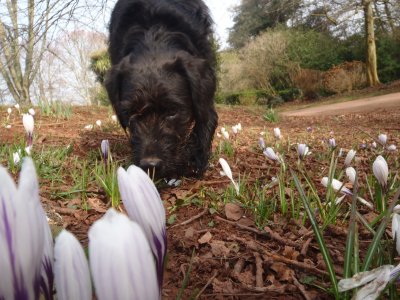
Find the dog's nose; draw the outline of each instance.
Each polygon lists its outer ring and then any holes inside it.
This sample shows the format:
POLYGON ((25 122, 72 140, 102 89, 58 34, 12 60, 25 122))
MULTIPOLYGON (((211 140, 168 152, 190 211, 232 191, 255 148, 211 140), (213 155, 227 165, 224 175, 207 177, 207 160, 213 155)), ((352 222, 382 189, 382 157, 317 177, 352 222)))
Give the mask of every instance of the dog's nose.
POLYGON ((150 157, 148 158, 144 158, 140 160, 140 167, 145 170, 150 169, 156 168, 156 169, 160 167, 162 162, 162 160, 158 158, 154 157, 150 157))

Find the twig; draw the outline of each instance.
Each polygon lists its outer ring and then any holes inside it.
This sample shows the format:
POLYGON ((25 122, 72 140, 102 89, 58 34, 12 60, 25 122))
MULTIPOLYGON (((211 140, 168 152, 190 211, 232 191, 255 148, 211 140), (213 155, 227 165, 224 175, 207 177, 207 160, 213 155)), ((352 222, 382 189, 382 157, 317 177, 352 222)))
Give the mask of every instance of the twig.
POLYGON ((256 264, 256 278, 255 276, 256 282, 256 287, 258 288, 262 288, 264 287, 263 274, 264 273, 263 268, 263 261, 259 253, 258 252, 254 252, 253 254, 255 258, 256 264))
POLYGON ((241 229, 249 231, 262 236, 266 236, 282 244, 287 245, 298 248, 302 247, 298 244, 290 240, 285 239, 281 237, 277 234, 271 234, 270 232, 257 230, 257 229, 243 225, 236 222, 230 221, 225 219, 218 216, 214 217, 218 220, 222 221, 235 226, 241 229))
POLYGON ((304 244, 301 250, 301 254, 304 256, 306 256, 309 246, 313 238, 309 238, 304 244))
POLYGON ((207 282, 205 286, 201 289, 197 295, 196 294, 195 300, 197 300, 201 295, 213 281, 216 277, 218 275, 218 271, 216 270, 215 270, 213 275, 207 282))
POLYGON ((294 285, 295 285, 304 297, 307 300, 312 300, 312 297, 307 292, 304 287, 297 279, 294 275, 292 277, 294 285))
POLYGON ((177 226, 183 226, 188 224, 200 218, 207 213, 208 209, 209 208, 205 208, 202 212, 197 215, 196 215, 189 219, 179 224, 174 225, 169 228, 179 227, 177 226))

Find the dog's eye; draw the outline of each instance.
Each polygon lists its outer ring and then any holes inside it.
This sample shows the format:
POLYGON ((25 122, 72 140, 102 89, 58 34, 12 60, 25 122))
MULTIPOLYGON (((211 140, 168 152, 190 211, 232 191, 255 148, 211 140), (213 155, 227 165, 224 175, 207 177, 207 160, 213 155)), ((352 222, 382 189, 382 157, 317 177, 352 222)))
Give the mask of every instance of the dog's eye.
POLYGON ((171 113, 167 115, 166 118, 166 119, 170 121, 174 120, 178 117, 178 113, 171 113))

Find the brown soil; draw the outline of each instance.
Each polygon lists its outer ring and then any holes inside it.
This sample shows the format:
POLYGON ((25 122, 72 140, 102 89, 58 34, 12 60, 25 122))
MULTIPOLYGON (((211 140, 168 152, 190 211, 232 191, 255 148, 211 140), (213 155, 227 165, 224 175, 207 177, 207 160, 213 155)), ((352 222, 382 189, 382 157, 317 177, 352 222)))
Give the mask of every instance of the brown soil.
MULTIPOLYGON (((190 279, 181 299, 192 299, 191 295, 201 291, 200 299, 305 299, 331 299, 330 295, 317 287, 330 288, 329 279, 326 275, 326 268, 320 254, 309 223, 277 213, 262 228, 256 227, 254 215, 244 207, 239 221, 228 220, 223 195, 230 183, 226 177, 221 177, 217 156, 212 159, 210 168, 201 180, 185 179, 180 187, 174 188, 167 187, 160 190, 167 212, 167 220, 174 214, 177 220, 168 227, 168 255, 163 292, 163 299, 175 299, 191 266, 190 279)), ((231 165, 235 178, 244 177, 250 186, 256 182, 267 185, 279 170, 279 166, 266 160, 257 145, 260 132, 265 131, 270 135, 274 127, 280 127, 285 141, 290 141, 289 151, 286 158, 290 165, 296 165, 297 158, 294 142, 307 142, 314 154, 306 159, 305 166, 309 175, 318 188, 318 192, 323 199, 325 189, 318 184, 321 178, 327 175, 329 161, 322 162, 316 158, 317 153, 327 152, 326 140, 333 134, 339 146, 348 149, 355 147, 358 151, 357 167, 364 178, 366 170, 370 175, 372 151, 359 149, 359 143, 370 142, 380 132, 387 132, 391 143, 400 145, 400 108, 380 109, 370 112, 332 116, 319 115, 307 118, 283 116, 277 124, 266 123, 261 115, 265 112, 261 108, 225 107, 219 109, 219 123, 229 128, 240 121, 243 129, 234 142, 235 153, 231 158, 224 156, 231 165), (311 127, 313 132, 307 132, 306 127, 311 127)), ((76 107, 70 120, 57 120, 53 118, 36 116, 35 152, 44 147, 73 145, 72 156, 88 159, 90 152, 98 148, 102 139, 109 139, 115 160, 122 160, 130 155, 124 132, 116 126, 107 121, 111 113, 105 109, 76 107), (102 119, 105 126, 89 131, 83 129, 85 125, 94 123, 98 119, 102 119)), ((83 245, 87 245, 87 230, 94 221, 101 217, 109 206, 105 193, 93 182, 88 201, 90 209, 84 210, 78 193, 73 199, 54 199, 51 194, 55 191, 68 191, 73 185, 68 175, 63 182, 56 185, 48 178, 41 178, 41 198, 50 218, 59 225, 71 231, 79 238, 83 245)), ((327 226, 324 233, 339 279, 343 271, 343 256, 348 225, 339 221, 336 225, 327 226)), ((12 130, 0 128, 0 143, 12 144, 22 139, 24 135, 20 119, 14 117, 12 130)), ((360 249, 362 258, 372 236, 361 227, 360 232, 360 249)), ((398 162, 398 153, 389 156, 389 165, 398 162)), ((214 150, 219 144, 217 137, 214 141, 214 150)), ((268 190, 266 196, 272 196, 272 190, 268 190)), ((364 214, 368 212, 360 207, 360 212, 364 214)), ((287 188, 286 192, 290 195, 291 189, 287 188)), ((3 109, 2 118, 6 115, 3 109)))

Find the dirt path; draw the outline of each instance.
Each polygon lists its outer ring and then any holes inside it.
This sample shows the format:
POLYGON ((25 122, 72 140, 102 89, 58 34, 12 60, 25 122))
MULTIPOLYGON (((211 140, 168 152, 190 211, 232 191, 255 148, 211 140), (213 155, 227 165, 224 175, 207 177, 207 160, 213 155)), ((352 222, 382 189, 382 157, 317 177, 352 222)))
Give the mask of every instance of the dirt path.
POLYGON ((388 109, 389 108, 400 107, 400 93, 394 93, 390 94, 379 96, 350 101, 312 107, 308 108, 304 108, 291 111, 281 113, 286 116, 309 116, 332 115, 336 115, 350 113, 354 113, 369 112, 374 111, 378 109, 384 108, 388 109))

